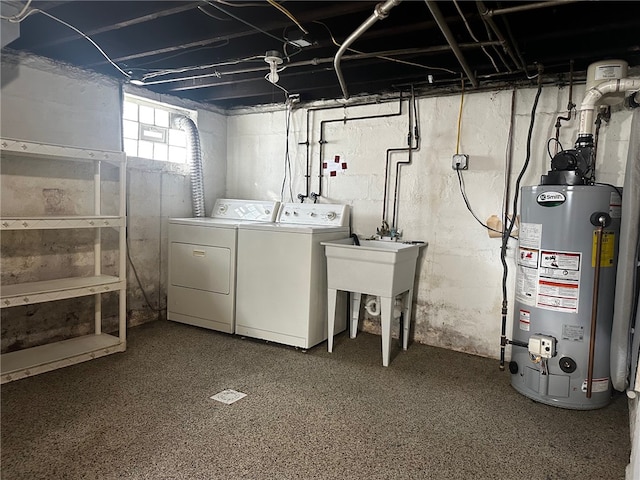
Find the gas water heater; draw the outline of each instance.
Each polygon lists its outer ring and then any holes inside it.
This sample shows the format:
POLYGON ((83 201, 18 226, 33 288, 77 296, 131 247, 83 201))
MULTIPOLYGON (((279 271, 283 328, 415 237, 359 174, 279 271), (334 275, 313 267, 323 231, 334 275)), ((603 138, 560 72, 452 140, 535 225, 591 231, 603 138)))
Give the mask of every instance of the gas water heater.
POLYGON ((521 218, 516 263, 516 285, 514 315, 513 340, 518 342, 512 349, 511 361, 509 365, 513 387, 526 396, 543 403, 574 409, 592 409, 608 405, 611 393, 609 374, 610 335, 613 313, 621 198, 612 187, 597 185, 540 185, 522 188, 521 218))
POLYGON ((542 176, 540 185, 521 188, 521 212, 516 261, 515 304, 513 314, 512 353, 509 365, 512 386, 523 395, 541 403, 572 409, 595 409, 609 404, 612 391, 610 376, 610 341, 613 312, 621 210, 621 190, 615 187, 595 184, 595 164, 592 128, 596 105, 609 102, 620 93, 640 85, 637 80, 622 79, 626 74, 626 61, 598 62, 590 68, 586 97, 580 108, 580 127, 578 139, 573 149, 560 152, 553 157, 550 171, 542 176))

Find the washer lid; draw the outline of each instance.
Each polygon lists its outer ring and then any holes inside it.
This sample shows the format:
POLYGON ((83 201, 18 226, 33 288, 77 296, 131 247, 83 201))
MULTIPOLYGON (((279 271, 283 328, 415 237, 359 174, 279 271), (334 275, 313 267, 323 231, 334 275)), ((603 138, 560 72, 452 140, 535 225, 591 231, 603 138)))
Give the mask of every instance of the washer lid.
POLYGON ((197 217, 195 218, 169 218, 169 224, 189 225, 194 226, 199 226, 213 228, 223 228, 236 229, 241 222, 237 220, 217 219, 206 217, 197 217))
POLYGON ((255 223, 245 223, 238 226, 238 230, 248 230, 281 233, 321 234, 338 232, 343 233, 347 236, 349 235, 349 226, 317 225, 290 224, 274 223, 253 222, 255 223))

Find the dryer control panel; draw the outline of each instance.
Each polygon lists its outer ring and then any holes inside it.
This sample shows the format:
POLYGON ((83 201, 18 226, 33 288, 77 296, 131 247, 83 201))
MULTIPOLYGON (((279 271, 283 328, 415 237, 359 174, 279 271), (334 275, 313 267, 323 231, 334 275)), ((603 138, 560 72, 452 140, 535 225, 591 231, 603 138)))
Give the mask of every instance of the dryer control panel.
POLYGON ((283 203, 280 208, 277 222, 282 224, 299 225, 333 226, 338 227, 345 227, 349 226, 349 206, 340 204, 314 204, 292 203, 283 203))
POLYGON ((219 198, 216 202, 211 214, 211 218, 221 219, 253 221, 274 222, 277 216, 280 203, 276 201, 263 201, 219 198))

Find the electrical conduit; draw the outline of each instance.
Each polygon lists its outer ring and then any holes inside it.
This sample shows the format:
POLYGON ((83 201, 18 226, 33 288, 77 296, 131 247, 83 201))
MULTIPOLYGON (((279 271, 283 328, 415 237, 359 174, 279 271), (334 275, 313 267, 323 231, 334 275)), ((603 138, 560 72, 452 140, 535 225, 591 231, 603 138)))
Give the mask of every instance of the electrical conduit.
POLYGON ((352 43, 356 40, 374 24, 379 20, 386 18, 392 8, 399 4, 402 0, 387 0, 383 3, 376 5, 373 14, 348 37, 339 49, 334 58, 334 66, 338 79, 341 88, 345 99, 349 99, 349 96, 344 78, 342 74, 340 64, 342 56, 346 50, 350 47, 352 43))

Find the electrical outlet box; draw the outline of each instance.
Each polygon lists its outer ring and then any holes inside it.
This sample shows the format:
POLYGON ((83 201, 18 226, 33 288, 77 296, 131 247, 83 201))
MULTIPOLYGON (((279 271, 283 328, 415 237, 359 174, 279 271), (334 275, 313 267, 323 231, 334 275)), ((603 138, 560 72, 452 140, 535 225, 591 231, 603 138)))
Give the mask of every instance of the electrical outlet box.
POLYGON ((463 154, 455 154, 452 158, 452 169, 455 170, 466 170, 468 169, 468 165, 469 155, 463 154))

